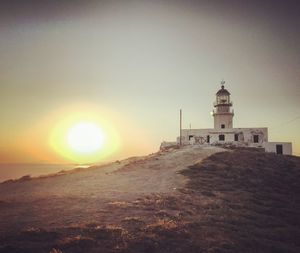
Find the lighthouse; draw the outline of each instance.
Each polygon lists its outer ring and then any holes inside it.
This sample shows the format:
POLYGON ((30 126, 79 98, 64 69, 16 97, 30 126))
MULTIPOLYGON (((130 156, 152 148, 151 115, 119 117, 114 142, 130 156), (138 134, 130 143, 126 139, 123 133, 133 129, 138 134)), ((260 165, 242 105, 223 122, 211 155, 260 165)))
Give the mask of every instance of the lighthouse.
POLYGON ((214 102, 214 106, 215 108, 213 112, 214 122, 214 128, 217 129, 232 129, 233 127, 233 119, 234 113, 232 109, 231 111, 232 103, 230 99, 230 94, 228 90, 224 88, 225 81, 221 81, 221 88, 216 94, 216 101, 214 102))
MULTIPOLYGON (((232 107, 232 102, 230 98, 231 94, 225 87, 225 81, 222 79, 221 87, 216 94, 216 99, 214 103, 214 109, 212 114, 214 118, 214 128, 196 128, 194 129, 190 128, 182 129, 182 122, 180 116, 180 137, 177 137, 176 142, 163 142, 160 148, 163 149, 180 145, 180 147, 187 145, 202 145, 203 147, 206 145, 223 145, 226 147, 246 147, 259 148, 263 149, 267 152, 272 152, 278 154, 292 155, 292 143, 288 142, 268 142, 268 127, 262 127, 233 128, 233 119, 234 113, 232 107)), ((180 114, 181 116, 181 109, 180 114)))

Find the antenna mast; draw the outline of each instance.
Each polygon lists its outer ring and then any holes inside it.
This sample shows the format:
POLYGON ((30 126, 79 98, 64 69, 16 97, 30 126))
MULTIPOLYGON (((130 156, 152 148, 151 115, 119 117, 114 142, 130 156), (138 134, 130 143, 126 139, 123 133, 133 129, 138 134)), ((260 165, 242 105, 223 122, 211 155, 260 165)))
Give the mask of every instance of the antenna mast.
POLYGON ((180 146, 182 146, 182 109, 180 109, 180 146))

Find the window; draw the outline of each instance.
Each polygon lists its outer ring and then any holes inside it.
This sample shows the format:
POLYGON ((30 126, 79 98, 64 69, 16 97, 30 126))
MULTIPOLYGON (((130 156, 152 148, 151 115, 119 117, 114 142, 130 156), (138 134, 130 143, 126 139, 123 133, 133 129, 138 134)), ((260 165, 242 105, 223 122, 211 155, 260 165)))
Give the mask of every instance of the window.
POLYGON ((189 140, 191 140, 194 136, 195 135, 189 135, 189 140))
POLYGON ((259 135, 254 135, 253 137, 254 143, 258 143, 259 141, 259 135))
POLYGON ((225 124, 221 124, 221 128, 225 128, 225 124))
POLYGON ((211 136, 207 135, 207 143, 210 143, 210 137, 211 136))
POLYGON ((225 135, 219 135, 219 141, 224 141, 225 139, 225 135))
POLYGON ((234 140, 237 141, 238 141, 238 139, 239 135, 237 134, 234 135, 234 140))

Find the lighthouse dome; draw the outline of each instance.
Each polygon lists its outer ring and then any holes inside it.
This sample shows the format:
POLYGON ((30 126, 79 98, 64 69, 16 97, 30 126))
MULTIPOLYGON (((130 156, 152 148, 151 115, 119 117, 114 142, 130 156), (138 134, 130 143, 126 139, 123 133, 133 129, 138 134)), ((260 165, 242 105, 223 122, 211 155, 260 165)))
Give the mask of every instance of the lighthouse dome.
POLYGON ((225 90, 223 83, 221 87, 221 89, 215 94, 218 96, 226 95, 230 95, 229 91, 226 89, 225 90))

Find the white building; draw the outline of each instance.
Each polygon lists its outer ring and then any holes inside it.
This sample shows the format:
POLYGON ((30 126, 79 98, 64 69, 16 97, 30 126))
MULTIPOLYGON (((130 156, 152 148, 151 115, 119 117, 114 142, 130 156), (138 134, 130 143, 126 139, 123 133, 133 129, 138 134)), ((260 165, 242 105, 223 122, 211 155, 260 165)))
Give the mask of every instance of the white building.
MULTIPOLYGON (((232 104, 229 91, 224 86, 225 82, 221 81, 221 89, 216 94, 216 100, 214 103, 213 117, 214 117, 214 129, 181 129, 181 142, 183 145, 204 144, 209 144, 213 145, 224 144, 240 146, 257 147, 264 148, 266 152, 273 152, 279 154, 283 154, 292 155, 292 143, 274 142, 268 142, 268 127, 254 128, 233 128, 233 121, 234 113, 231 108, 232 104)), ((163 148, 172 145, 180 144, 180 137, 178 137, 176 142, 163 142, 160 147, 163 148)))

